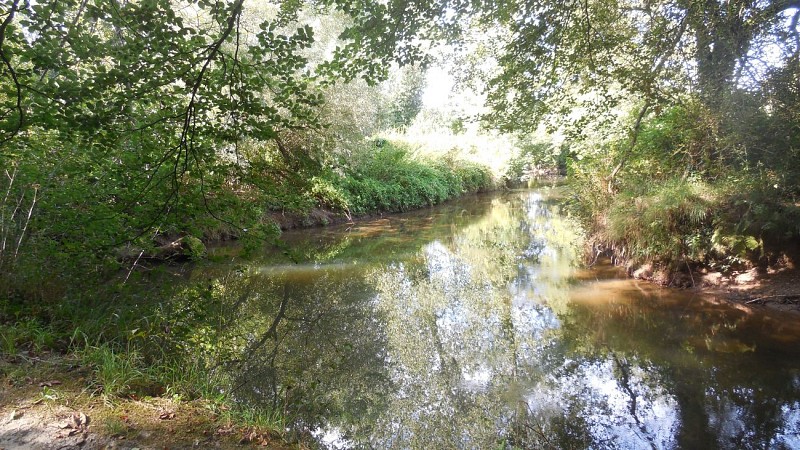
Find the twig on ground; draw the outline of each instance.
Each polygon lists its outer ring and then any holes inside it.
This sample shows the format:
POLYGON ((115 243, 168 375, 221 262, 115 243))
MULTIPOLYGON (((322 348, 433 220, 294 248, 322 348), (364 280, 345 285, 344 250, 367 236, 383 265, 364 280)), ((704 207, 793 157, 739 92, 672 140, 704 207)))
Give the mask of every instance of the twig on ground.
POLYGON ((749 300, 744 304, 752 304, 756 303, 763 302, 766 300, 778 298, 789 298, 800 297, 800 294, 782 294, 778 295, 773 295, 760 297, 749 300))

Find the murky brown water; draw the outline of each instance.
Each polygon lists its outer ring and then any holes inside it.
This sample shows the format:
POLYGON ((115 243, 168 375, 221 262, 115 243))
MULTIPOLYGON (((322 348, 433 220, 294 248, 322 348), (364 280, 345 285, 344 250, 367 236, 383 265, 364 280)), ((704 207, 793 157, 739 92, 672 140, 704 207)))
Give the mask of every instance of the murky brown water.
POLYGON ((546 189, 476 197, 415 213, 344 226, 285 234, 291 259, 276 251, 257 261, 199 269, 195 276, 211 279, 224 302, 225 332, 215 337, 214 354, 229 370, 236 398, 287 415, 295 432, 313 435, 321 448, 630 448, 800 448, 800 317, 753 310, 613 276, 614 268, 579 269, 579 244, 575 223, 560 211, 558 196, 546 189))

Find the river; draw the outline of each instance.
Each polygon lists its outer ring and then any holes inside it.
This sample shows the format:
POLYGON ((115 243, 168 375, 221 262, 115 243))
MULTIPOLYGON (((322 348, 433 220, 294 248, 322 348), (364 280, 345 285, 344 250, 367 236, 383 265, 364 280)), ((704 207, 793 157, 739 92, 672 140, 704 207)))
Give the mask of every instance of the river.
POLYGON ((800 317, 741 307, 696 294, 662 288, 625 278, 606 264, 582 270, 580 232, 562 207, 563 188, 544 188, 469 197, 430 209, 338 226, 284 233, 284 251, 272 250, 250 261, 227 258, 221 249, 216 254, 217 263, 195 267, 192 279, 207 280, 220 306, 209 352, 230 378, 230 394, 241 402, 288 419, 281 426, 323 448, 497 449, 502 448, 656 448, 800 448, 800 317))

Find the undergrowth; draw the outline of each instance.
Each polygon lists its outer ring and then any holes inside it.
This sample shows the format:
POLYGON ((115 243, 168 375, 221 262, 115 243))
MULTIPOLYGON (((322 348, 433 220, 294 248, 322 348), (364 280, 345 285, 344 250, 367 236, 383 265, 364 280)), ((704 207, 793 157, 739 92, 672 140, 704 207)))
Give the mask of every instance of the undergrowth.
MULTIPOLYGON (((735 154, 718 123, 710 119, 709 112, 698 105, 690 104, 674 108, 644 123, 635 147, 623 157, 628 140, 606 142, 598 153, 570 163, 570 177, 573 190, 572 209, 583 219, 599 247, 611 250, 618 259, 632 265, 652 263, 672 271, 695 267, 726 271, 768 266, 782 259, 800 239, 800 209, 796 201, 797 186, 791 181, 792 170, 777 171, 769 169, 762 161, 733 160, 735 154), (615 180, 597 174, 608 173, 609 155, 627 158, 625 168, 615 180)), ((742 143, 737 144, 757 147, 758 142, 742 143)))
POLYGON ((92 292, 83 292, 76 286, 67 289, 66 298, 52 299, 46 303, 30 304, 19 298, 0 298, 0 358, 10 362, 44 359, 50 354, 71 354, 88 376, 85 382, 85 391, 113 404, 122 400, 164 396, 174 401, 205 400, 219 420, 229 421, 236 425, 264 429, 279 436, 285 434, 285 419, 281 410, 257 410, 240 406, 230 393, 230 371, 221 366, 231 355, 213 350, 221 339, 226 339, 225 331, 229 325, 221 311, 224 294, 191 284, 181 286, 165 284, 159 288, 132 280, 126 285, 94 286, 92 292))
POLYGON ((662 183, 648 185, 636 190, 621 191, 608 201, 605 207, 596 211, 588 225, 594 232, 596 240, 603 243, 615 252, 616 256, 635 264, 654 263, 675 269, 688 265, 700 265, 724 271, 768 264, 777 259, 783 245, 800 237, 800 208, 770 196, 770 186, 756 180, 749 180, 745 190, 741 179, 724 179, 711 182, 694 179, 675 178, 662 183))
POLYGON ((322 202, 330 206, 345 208, 352 213, 361 214, 372 212, 395 212, 434 205, 465 194, 490 190, 493 184, 493 178, 489 169, 478 164, 454 159, 431 160, 415 156, 413 150, 407 145, 396 142, 382 141, 381 146, 363 153, 346 165, 343 175, 330 178, 330 183, 323 189, 318 187, 317 192, 325 194, 322 202))

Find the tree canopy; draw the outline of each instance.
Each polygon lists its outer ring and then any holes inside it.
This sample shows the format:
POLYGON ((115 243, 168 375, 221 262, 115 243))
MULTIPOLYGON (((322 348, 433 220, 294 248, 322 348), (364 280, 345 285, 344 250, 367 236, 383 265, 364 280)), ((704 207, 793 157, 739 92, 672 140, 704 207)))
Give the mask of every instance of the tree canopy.
POLYGON ((654 104, 674 101, 677 93, 696 92, 709 106, 719 106, 738 86, 763 82, 768 68, 782 66, 798 54, 798 3, 790 1, 629 1, 603 1, 581 0, 562 2, 524 0, 480 5, 482 13, 473 22, 481 29, 499 29, 485 45, 492 47, 488 54, 496 58, 497 64, 484 76, 488 100, 493 110, 489 117, 492 122, 508 129, 531 128, 545 113, 564 114, 563 106, 588 101, 596 105, 615 106, 621 97, 634 95, 654 104))
MULTIPOLYGON (((157 228, 161 217, 202 209, 213 216, 214 189, 227 185, 235 192, 269 188, 275 183, 305 183, 311 191, 321 169, 331 169, 329 148, 308 137, 313 133, 328 133, 323 142, 347 141, 344 131, 370 128, 334 124, 358 117, 334 106, 326 111, 326 99, 356 105, 346 83, 363 78, 362 98, 369 98, 369 86, 387 78, 394 68, 428 63, 431 48, 439 45, 459 57, 459 68, 481 86, 489 109, 483 116, 486 126, 523 135, 546 123, 566 133, 573 146, 560 154, 594 158, 595 164, 571 165, 603 178, 608 192, 619 190, 618 179, 633 158, 654 158, 661 173, 687 171, 710 177, 714 165, 788 167, 781 155, 794 154, 799 133, 796 127, 800 4, 795 0, 567 0, 516 0, 504 3, 485 0, 362 0, 275 1, 81 0, 51 1, 10 0, 0 10, 0 154, 6 167, 29 165, 19 186, 36 186, 40 201, 94 210, 91 223, 117 219, 126 236, 141 235, 157 228), (660 155, 644 148, 639 136, 664 117, 694 117, 693 139, 672 137, 660 155), (280 160, 281 170, 266 173, 253 152, 266 162, 280 160), (740 125, 744 119, 755 126, 746 134, 740 125), (67 194, 66 185, 84 187, 67 194), (585 144, 593 133, 601 141, 585 144), (271 148, 277 156, 263 156, 271 148)), ((406 126, 419 111, 423 80, 420 71, 407 74, 394 100, 375 97, 374 103, 386 102, 391 125, 406 126)))

